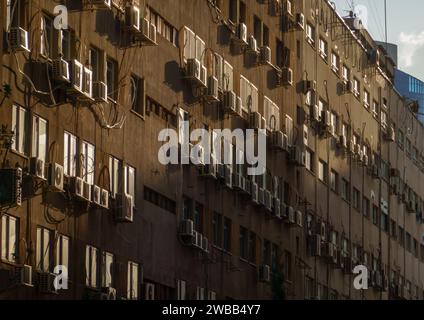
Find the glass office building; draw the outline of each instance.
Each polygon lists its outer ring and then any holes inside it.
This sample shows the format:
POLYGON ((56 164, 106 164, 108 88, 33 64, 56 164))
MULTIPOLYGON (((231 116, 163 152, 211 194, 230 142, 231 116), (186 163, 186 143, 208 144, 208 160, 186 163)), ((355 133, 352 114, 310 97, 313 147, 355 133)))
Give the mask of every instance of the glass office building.
POLYGON ((412 100, 417 100, 419 104, 419 113, 418 117, 424 125, 424 82, 400 70, 396 70, 395 79, 395 86, 398 91, 404 96, 412 100))

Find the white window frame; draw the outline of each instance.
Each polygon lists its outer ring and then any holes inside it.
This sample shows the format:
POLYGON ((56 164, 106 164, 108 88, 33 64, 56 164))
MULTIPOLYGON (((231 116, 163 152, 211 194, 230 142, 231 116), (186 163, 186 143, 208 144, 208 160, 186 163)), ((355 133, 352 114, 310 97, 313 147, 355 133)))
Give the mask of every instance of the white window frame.
POLYGON ((139 279, 140 269, 139 264, 132 261, 128 261, 127 280, 127 299, 130 300, 138 300, 140 295, 139 285, 140 281, 139 279))
POLYGON ((266 96, 264 98, 264 114, 266 121, 266 126, 269 131, 280 131, 280 113, 279 108, 271 99, 266 96), (275 123, 275 127, 271 129, 271 123, 272 123, 271 119, 274 119, 275 123))
POLYGON ((32 151, 32 156, 43 160, 45 164, 46 162, 48 146, 48 121, 42 118, 37 115, 33 115, 33 120, 32 151))
POLYGON ((84 140, 81 144, 81 155, 80 159, 81 171, 81 176, 85 182, 86 182, 91 185, 94 185, 95 179, 95 146, 84 140))
POLYGON ((118 159, 110 155, 109 158, 109 169, 110 189, 111 197, 114 198, 119 193, 121 185, 120 178, 121 176, 121 172, 122 162, 118 159))
POLYGON ((326 60, 328 57, 328 44, 324 39, 320 38, 319 41, 319 52, 322 58, 326 60))
POLYGON ((64 137, 64 173, 66 176, 75 177, 77 172, 77 141, 78 141, 76 136, 66 131, 65 130, 64 137))
POLYGON ((124 190, 123 190, 126 195, 130 195, 133 197, 133 201, 135 202, 136 184, 136 169, 133 167, 125 163, 124 168, 124 190))
POLYGON ((186 290, 187 284, 186 286, 186 281, 182 280, 177 280, 177 300, 183 301, 181 300, 186 300, 187 296, 187 292, 186 290))
POLYGON ((50 267, 51 247, 52 241, 51 236, 52 232, 48 229, 40 226, 41 227, 37 227, 37 231, 36 254, 36 269, 42 272, 50 272, 50 267))
POLYGON ((19 254, 18 250, 19 236, 19 219, 15 217, 5 214, 1 216, 1 259, 10 263, 16 263, 19 254))
POLYGON ((53 19, 49 16, 43 13, 41 18, 40 33, 40 52, 42 56, 48 59, 52 59, 53 57, 53 50, 54 32, 53 19), (47 45, 48 47, 45 46, 47 45))
POLYGON ((315 31, 313 26, 309 23, 307 23, 306 26, 305 30, 306 34, 306 38, 309 43, 313 45, 314 43, 315 45, 315 31))
POLYGON ((67 236, 60 234, 59 234, 55 240, 55 266, 60 265, 65 266, 68 270, 69 273, 69 262, 70 242, 70 238, 67 236))
POLYGON ((285 132, 288 138, 288 145, 291 146, 293 145, 294 137, 294 123, 292 118, 287 114, 286 113, 285 122, 285 132))
POLYGON ((87 245, 86 248, 86 256, 85 260, 86 264, 86 286, 89 287, 94 288, 98 288, 98 268, 99 250, 91 245, 87 245))
POLYGON ((247 113, 257 112, 259 111, 258 98, 258 88, 251 83, 247 78, 242 75, 240 77, 240 97, 242 101, 242 110, 247 113), (250 106, 249 108, 249 104, 250 102, 250 106))
POLYGON ((15 135, 12 145, 12 150, 13 150, 23 155, 26 155, 28 151, 28 136, 28 111, 24 108, 20 106, 13 105, 12 112, 12 129, 15 135))
POLYGON ((114 260, 114 256, 113 254, 109 252, 103 251, 102 254, 101 275, 101 279, 102 287, 105 288, 109 288, 113 287, 113 272, 114 260))

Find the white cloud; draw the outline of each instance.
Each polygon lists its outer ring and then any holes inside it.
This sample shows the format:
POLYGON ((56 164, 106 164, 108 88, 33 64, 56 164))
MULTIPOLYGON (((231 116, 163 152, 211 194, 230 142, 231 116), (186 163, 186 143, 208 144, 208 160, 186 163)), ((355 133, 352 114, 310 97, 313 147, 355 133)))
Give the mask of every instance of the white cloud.
POLYGON ((424 46, 424 31, 418 34, 411 33, 409 34, 407 33, 401 32, 399 37, 400 49, 399 59, 401 64, 406 67, 410 67, 414 65, 414 57, 417 50, 424 46))

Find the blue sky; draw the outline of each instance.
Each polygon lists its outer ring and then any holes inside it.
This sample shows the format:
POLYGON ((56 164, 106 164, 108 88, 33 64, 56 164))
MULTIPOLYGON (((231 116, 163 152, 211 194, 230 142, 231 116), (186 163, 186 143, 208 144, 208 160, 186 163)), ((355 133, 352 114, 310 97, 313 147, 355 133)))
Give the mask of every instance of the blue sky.
MULTIPOLYGON (((424 0, 387 0, 388 26, 388 41, 399 45, 399 69, 403 70, 415 76, 420 79, 424 80, 424 0)), ((368 25, 368 29, 375 39, 384 41, 384 0, 354 0, 355 6, 362 6, 366 7, 368 25)), ((333 0, 340 14, 347 15, 351 0, 333 0)))

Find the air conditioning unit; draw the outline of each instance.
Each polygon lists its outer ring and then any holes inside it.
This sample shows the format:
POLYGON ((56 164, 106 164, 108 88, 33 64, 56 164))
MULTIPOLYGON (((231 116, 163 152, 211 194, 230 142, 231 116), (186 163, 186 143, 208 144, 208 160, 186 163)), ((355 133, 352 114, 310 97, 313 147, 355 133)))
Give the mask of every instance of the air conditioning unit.
POLYGON ((192 243, 192 247, 196 248, 197 249, 201 249, 202 251, 203 239, 203 235, 196 231, 194 231, 193 234, 192 243))
POLYGON ((202 70, 200 61, 195 58, 193 58, 187 60, 186 71, 186 78, 191 81, 196 82, 194 83, 200 84, 201 80, 201 74, 202 70))
POLYGON ((109 197, 110 195, 108 190, 102 189, 101 188, 100 197, 100 206, 104 208, 105 209, 109 209, 109 197))
POLYGON ((285 201, 280 201, 281 203, 280 213, 281 217, 283 220, 287 220, 288 218, 288 212, 287 205, 283 202, 285 201))
POLYGON ((312 106, 311 107, 311 119, 316 122, 320 122, 320 110, 318 105, 314 105, 312 106))
POLYGON ((91 202, 92 192, 92 185, 88 183, 85 181, 83 181, 83 198, 89 202, 91 202))
POLYGON ((300 150, 300 148, 296 146, 292 146, 289 151, 288 158, 289 163, 296 166, 301 167, 305 167, 306 163, 305 154, 304 152, 300 150))
POLYGON ((99 186, 93 185, 91 189, 92 189, 92 191, 91 198, 93 203, 99 206, 100 206, 101 190, 101 188, 99 186))
POLYGON ((296 21, 297 27, 303 30, 304 30, 305 26, 305 17, 303 13, 298 13, 296 16, 296 21))
POLYGON ((272 207, 273 211, 273 214, 276 218, 281 219, 281 202, 279 198, 275 197, 273 199, 273 203, 272 207))
POLYGON ((345 135, 341 135, 340 137, 339 135, 339 140, 338 144, 339 148, 346 150, 348 148, 347 137, 345 135))
POLYGON ((225 165, 225 183, 226 187, 232 189, 233 185, 232 176, 233 178, 233 170, 231 165, 225 165))
POLYGON ((263 64, 271 64, 271 48, 268 46, 264 46, 260 48, 260 63, 263 64))
POLYGON ((310 242, 311 248, 311 255, 314 256, 321 256, 321 235, 317 235, 312 235, 310 239, 311 239, 311 244, 310 242))
POLYGON ((17 279, 17 283, 20 285, 32 287, 33 285, 32 275, 33 273, 32 266, 28 265, 24 265, 17 267, 15 271, 16 276, 15 279, 17 279))
POLYGON ((365 154, 364 154, 362 158, 362 160, 363 166, 368 167, 370 163, 369 160, 369 156, 365 154))
POLYGON ((322 113, 321 117, 322 123, 325 128, 327 128, 331 126, 331 112, 327 110, 323 110, 322 113))
POLYGON ((246 179, 243 175, 239 174, 234 174, 233 181, 233 185, 234 189, 238 190, 239 191, 245 192, 246 188, 246 179))
POLYGON ((281 80, 283 85, 288 86, 292 86, 293 84, 293 70, 290 68, 283 68, 282 73, 281 80))
POLYGON ((92 72, 93 71, 86 67, 84 67, 83 80, 83 92, 85 96, 91 100, 93 95, 92 91, 93 91, 92 72))
POLYGON ((109 287, 103 287, 102 290, 101 300, 117 300, 117 291, 115 288, 109 287))
POLYGON ((296 224, 296 214, 294 208, 290 206, 287 206, 287 217, 289 224, 296 224))
POLYGON ((317 87, 317 82, 314 80, 303 80, 303 91, 305 94, 311 91, 314 92, 316 91, 317 87))
POLYGON ((285 137, 285 134, 281 131, 276 131, 272 133, 271 141, 272 143, 272 148, 283 151, 287 151, 287 141, 285 137))
POLYGON ((262 125, 262 117, 260 113, 256 112, 251 112, 249 116, 249 127, 253 129, 260 129, 262 125))
POLYGON ((217 177, 217 164, 215 160, 212 160, 211 163, 205 165, 200 168, 200 174, 202 177, 206 177, 216 179, 217 177))
POLYGON ((43 273, 39 273, 38 284, 39 291, 42 293, 52 294, 56 294, 57 290, 54 285, 54 282, 56 278, 56 274, 45 272, 41 272, 43 273))
POLYGON ((52 74, 53 80, 58 82, 65 83, 69 83, 70 81, 69 63, 61 58, 58 59, 53 61, 52 66, 52 74))
POLYGON ((342 90, 344 94, 351 93, 353 93, 353 87, 354 89, 353 81, 351 80, 347 80, 349 81, 344 81, 342 84, 342 90))
POLYGON ((299 227, 303 228, 303 214, 300 210, 296 211, 296 225, 299 227))
POLYGON ((274 211, 272 210, 273 198, 271 192, 267 190, 264 190, 264 205, 266 210, 270 212, 274 211))
POLYGON ((395 131, 393 126, 388 126, 387 131, 385 134, 385 137, 386 141, 393 142, 395 142, 395 131))
POLYGON ((129 223, 133 222, 134 207, 134 203, 133 198, 131 195, 123 194, 117 194, 116 197, 116 221, 119 222, 125 223, 129 223))
POLYGON ((249 36, 248 41, 248 51, 257 54, 258 52, 257 41, 254 36, 249 36))
POLYGON ((95 100, 95 101, 102 102, 108 102, 107 85, 103 82, 94 82, 92 87, 92 91, 93 97, 95 100))
POLYGON ((84 71, 84 67, 81 62, 75 59, 74 59, 70 62, 71 70, 71 86, 69 90, 69 93, 74 94, 78 94, 78 95, 83 93, 83 85, 84 71))
POLYGON ((330 242, 326 244, 327 250, 326 254, 328 259, 329 259, 331 263, 337 263, 337 246, 330 242))
POLYGON ((247 28, 246 24, 242 23, 239 23, 239 24, 236 31, 236 39, 237 43, 243 45, 247 45, 247 28))
POLYGON ((262 282, 267 282, 267 283, 271 281, 271 269, 269 265, 262 265, 259 269, 259 280, 262 282))
POLYGON ((259 205, 259 188, 258 184, 252 181, 251 184, 251 192, 252 200, 253 204, 258 205, 259 205))
POLYGON ((0 205, 7 205, 14 206, 12 205, 20 206, 22 203, 22 189, 23 173, 21 168, 17 168, 13 169, 0 169, 0 188, 7 192, 0 192, 0 205))
POLYGON ((208 101, 213 102, 219 102, 218 84, 218 80, 217 78, 213 76, 209 76, 207 81, 206 98, 208 101))
POLYGON ((24 51, 29 52, 29 36, 28 32, 24 29, 20 27, 15 27, 10 29, 9 37, 10 49, 15 52, 18 51, 24 51))
POLYGON ((233 114, 237 114, 236 105, 236 99, 237 97, 234 91, 225 91, 223 95, 224 95, 223 100, 223 105, 224 111, 233 114))
POLYGON ((56 163, 53 163, 49 165, 48 180, 48 184, 50 188, 52 191, 61 192, 64 190, 64 167, 56 163))
POLYGON ((182 220, 179 227, 179 235, 183 237, 188 237, 192 238, 194 235, 194 224, 193 220, 187 219, 186 220, 182 220))
POLYGON ((38 179, 45 180, 45 164, 43 160, 42 159, 35 157, 31 157, 30 160, 29 171, 30 175, 38 179))
POLYGON ((131 31, 136 33, 140 32, 140 8, 137 6, 134 5, 126 7, 125 16, 125 20, 127 28, 131 31))
POLYGON ((207 68, 205 66, 201 66, 201 71, 200 86, 206 88, 207 88, 208 82, 207 68))
POLYGON ((204 235, 202 238, 202 243, 201 247, 204 252, 207 253, 209 252, 209 244, 208 240, 204 235))

